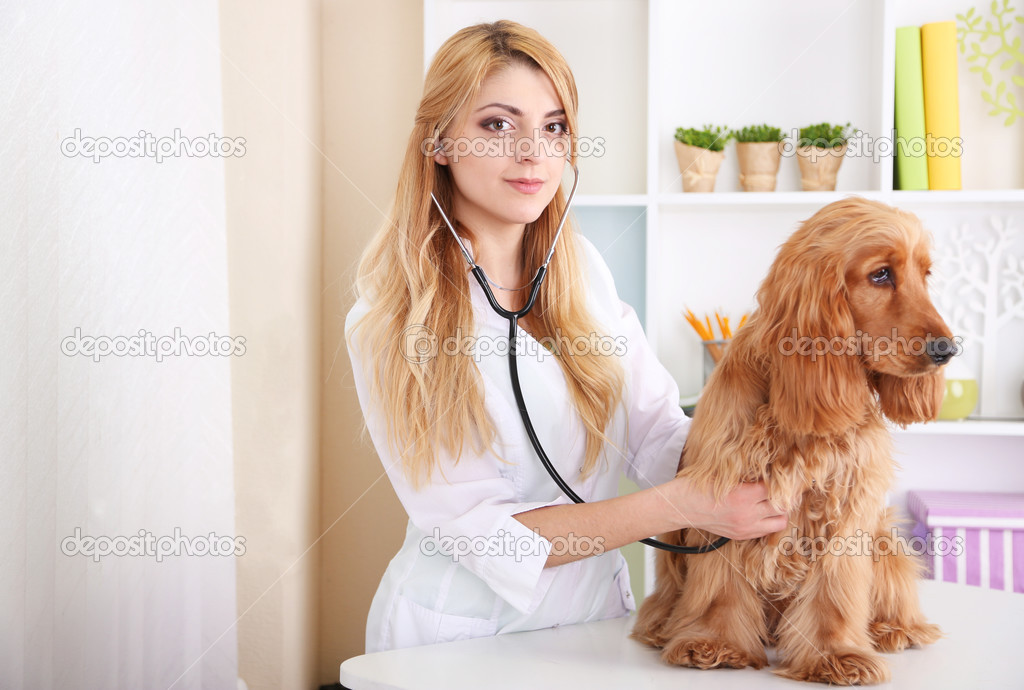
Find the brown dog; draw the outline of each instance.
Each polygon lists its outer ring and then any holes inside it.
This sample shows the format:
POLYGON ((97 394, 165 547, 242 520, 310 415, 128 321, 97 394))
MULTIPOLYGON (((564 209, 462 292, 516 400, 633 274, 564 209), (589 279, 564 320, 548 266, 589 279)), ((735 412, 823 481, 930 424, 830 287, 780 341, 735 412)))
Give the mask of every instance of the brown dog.
MULTIPOLYGON (((803 224, 782 247, 758 293, 758 308, 732 341, 699 400, 679 473, 721 497, 741 481, 765 480, 772 503, 790 514, 788 530, 754 540, 729 542, 718 551, 699 555, 658 553, 656 590, 641 606, 632 637, 659 648, 668 663, 700 668, 766 666, 765 644, 776 645, 782 677, 844 685, 881 683, 889 671, 880 654, 936 641, 942 634, 920 614, 916 589, 920 563, 894 540, 894 524, 883 502, 894 475, 890 436, 882 416, 900 424, 935 419, 945 390, 941 366, 955 354, 950 331, 929 300, 926 284, 930 263, 927 236, 916 217, 878 202, 852 197, 824 207, 803 224)), ((701 530, 689 529, 665 535, 666 542, 696 546, 718 538, 701 530)))

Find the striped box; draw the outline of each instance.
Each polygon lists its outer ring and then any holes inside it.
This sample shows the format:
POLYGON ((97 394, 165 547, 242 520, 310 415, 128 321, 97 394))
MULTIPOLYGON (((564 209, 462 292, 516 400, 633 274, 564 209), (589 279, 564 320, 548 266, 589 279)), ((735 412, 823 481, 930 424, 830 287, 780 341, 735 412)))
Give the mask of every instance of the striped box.
POLYGON ((908 510, 916 522, 914 536, 923 538, 930 547, 926 559, 933 579, 994 589, 1024 593, 1024 494, 938 491, 910 491, 908 495, 908 510))

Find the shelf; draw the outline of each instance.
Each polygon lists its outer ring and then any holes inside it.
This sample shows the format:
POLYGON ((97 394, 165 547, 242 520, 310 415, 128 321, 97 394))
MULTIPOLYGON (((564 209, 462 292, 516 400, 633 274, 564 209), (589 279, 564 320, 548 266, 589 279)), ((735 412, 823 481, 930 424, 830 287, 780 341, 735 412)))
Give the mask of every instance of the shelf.
POLYGON ((919 435, 958 435, 1024 437, 1024 420, 992 420, 969 419, 960 421, 939 421, 922 424, 913 424, 904 429, 892 426, 891 431, 896 434, 919 435))
MULTIPOLYGON (((1024 420, 996 419, 968 419, 953 421, 939 421, 911 424, 905 429, 889 423, 889 428, 892 433, 900 435, 951 435, 1018 437, 1024 437, 1024 420)), ((700 394, 680 397, 679 403, 682 408, 691 408, 697 404, 700 394)))
POLYGON ((1024 190, 1008 190, 921 191, 840 190, 829 192, 727 192, 662 194, 657 197, 658 204, 664 207, 737 206, 771 206, 818 207, 851 196, 860 196, 898 206, 902 204, 965 204, 1024 203, 1024 190))
POLYGON ((640 194, 630 195, 578 195, 573 202, 576 207, 647 207, 654 198, 657 204, 666 208, 682 208, 731 206, 818 207, 854 195, 884 202, 895 206, 908 205, 963 205, 1005 203, 1017 204, 1024 203, 1024 190, 1011 189, 1005 190, 916 191, 845 190, 829 192, 722 192, 700 193, 668 193, 652 197, 640 194))
POLYGON ((750 206, 764 205, 769 206, 821 206, 853 195, 882 200, 885 193, 877 191, 867 190, 860 191, 851 190, 847 191, 823 192, 739 192, 681 193, 663 194, 658 196, 658 204, 667 207, 727 206, 735 205, 750 206))
MULTIPOLYGON (((940 421, 912 424, 904 429, 894 425, 889 425, 890 432, 901 435, 918 435, 977 436, 1024 437, 1024 420, 994 420, 969 419, 960 421, 940 421)), ((680 397, 680 406, 684 408, 693 407, 700 395, 680 397)))

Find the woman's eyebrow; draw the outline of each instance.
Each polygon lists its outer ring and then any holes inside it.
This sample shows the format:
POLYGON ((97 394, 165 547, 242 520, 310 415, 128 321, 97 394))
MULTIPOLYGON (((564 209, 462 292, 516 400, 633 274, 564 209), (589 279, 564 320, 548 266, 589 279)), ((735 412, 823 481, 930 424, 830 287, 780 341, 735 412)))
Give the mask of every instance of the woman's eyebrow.
MULTIPOLYGON (((515 106, 494 102, 481 107, 476 112, 483 110, 489 107, 495 106, 501 108, 518 117, 522 116, 523 112, 515 106)), ((564 109, 558 109, 546 113, 543 117, 547 118, 559 115, 564 115, 565 113, 564 109)))

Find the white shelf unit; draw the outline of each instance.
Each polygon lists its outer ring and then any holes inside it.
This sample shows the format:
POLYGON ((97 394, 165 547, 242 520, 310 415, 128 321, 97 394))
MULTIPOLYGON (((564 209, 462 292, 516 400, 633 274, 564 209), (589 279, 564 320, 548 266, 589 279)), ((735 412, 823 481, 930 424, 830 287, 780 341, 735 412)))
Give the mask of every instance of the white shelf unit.
MULTIPOLYGON (((720 310, 735 318, 754 307, 753 297, 779 246, 805 218, 824 205, 854 193, 915 211, 939 242, 954 223, 975 222, 993 212, 1008 216, 1024 227, 1024 189, 972 189, 969 166, 988 156, 1011 156, 1012 147, 983 151, 964 149, 964 191, 893 191, 892 157, 846 157, 834 192, 802 192, 795 157, 783 158, 775 193, 740 192, 733 144, 729 144, 712 193, 683 194, 673 147, 675 128, 710 123, 736 127, 765 122, 789 131, 817 122, 849 123, 875 137, 892 135, 894 99, 894 28, 947 19, 973 5, 967 0, 936 0, 930 4, 907 0, 796 0, 785 2, 730 0, 725 3, 674 2, 670 0, 551 0, 425 0, 425 55, 427 64, 442 41, 464 25, 507 18, 535 28, 557 46, 573 68, 580 96, 580 135, 605 139, 605 156, 580 159, 581 180, 574 213, 581 230, 604 252, 622 297, 637 309, 657 356, 675 378, 684 397, 698 393, 702 379, 702 347, 679 312, 686 306, 699 313, 720 310)), ((1024 421, 969 421, 910 426, 893 434, 905 486, 936 488, 932 459, 938 454, 948 482, 977 490, 1024 491, 1024 421), (959 459, 969 457, 984 469, 961 482, 959 459)), ((969 89, 961 70, 961 95, 969 89)), ((646 587, 654 575, 648 567, 646 587)))
POLYGON ((922 9, 920 3, 898 1, 769 3, 742 0, 721 5, 650 0, 648 16, 647 189, 649 202, 645 210, 647 259, 646 294, 647 333, 657 353, 679 382, 683 397, 698 392, 702 379, 700 345, 678 313, 684 304, 700 314, 721 310, 736 318, 753 306, 752 298, 780 243, 806 218, 826 204, 854 194, 916 211, 929 229, 940 230, 949 219, 996 211, 1024 218, 1024 189, 969 189, 954 191, 893 191, 892 155, 846 155, 835 192, 801 192, 795 157, 783 158, 776 192, 748 193, 739 190, 734 144, 728 147, 712 193, 683 193, 672 140, 675 127, 712 123, 734 127, 768 121, 788 132, 817 121, 850 122, 874 140, 891 135, 894 126, 894 27, 953 17, 943 7, 922 9), (691 56, 699 56, 699 69, 682 69, 691 56), (813 23, 797 19, 812 16, 813 23))

